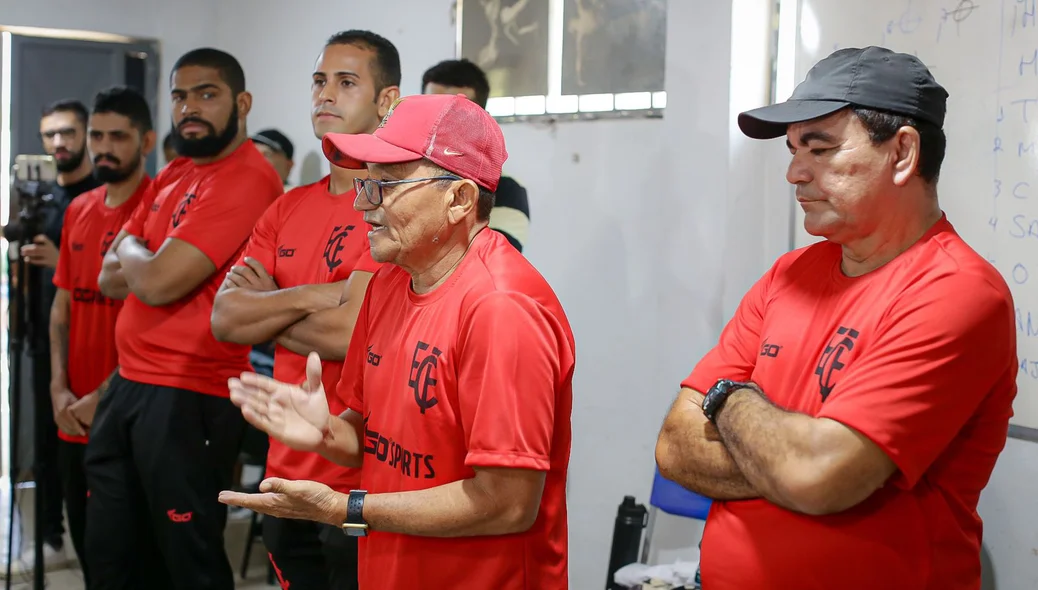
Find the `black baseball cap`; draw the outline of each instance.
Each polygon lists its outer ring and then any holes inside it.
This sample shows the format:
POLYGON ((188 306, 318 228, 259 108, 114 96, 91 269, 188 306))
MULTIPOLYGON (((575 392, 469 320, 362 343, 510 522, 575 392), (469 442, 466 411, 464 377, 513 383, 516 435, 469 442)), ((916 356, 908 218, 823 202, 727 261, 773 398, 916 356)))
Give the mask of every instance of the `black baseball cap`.
POLYGON ((290 161, 294 153, 294 147, 291 141, 282 133, 275 129, 266 129, 257 133, 251 138, 254 142, 261 143, 271 148, 284 154, 290 161))
POLYGON ((898 53, 882 47, 871 46, 864 48, 848 48, 837 50, 813 66, 787 101, 740 113, 737 121, 744 134, 755 139, 771 139, 785 135, 788 125, 823 117, 850 106, 863 107, 892 113, 931 123, 942 129, 946 111, 947 91, 937 82, 923 63, 913 55, 898 53))

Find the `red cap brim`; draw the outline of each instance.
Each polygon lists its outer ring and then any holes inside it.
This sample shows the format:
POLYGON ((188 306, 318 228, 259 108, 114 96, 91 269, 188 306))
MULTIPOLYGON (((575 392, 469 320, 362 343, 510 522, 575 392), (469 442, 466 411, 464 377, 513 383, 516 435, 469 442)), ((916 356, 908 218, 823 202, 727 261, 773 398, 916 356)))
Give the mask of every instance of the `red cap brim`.
POLYGON ((414 161, 422 159, 422 155, 393 145, 371 134, 351 134, 327 133, 322 140, 322 147, 325 155, 331 164, 341 168, 354 169, 363 169, 367 163, 384 164, 394 164, 414 161))

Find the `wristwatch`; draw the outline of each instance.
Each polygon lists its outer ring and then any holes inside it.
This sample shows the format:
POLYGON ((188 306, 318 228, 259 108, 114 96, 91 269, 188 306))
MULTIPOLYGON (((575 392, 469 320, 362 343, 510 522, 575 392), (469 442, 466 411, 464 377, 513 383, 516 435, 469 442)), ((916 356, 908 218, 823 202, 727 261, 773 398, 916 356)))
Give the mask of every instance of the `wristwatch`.
POLYGON ((363 511, 364 499, 367 493, 365 490, 351 490, 348 497, 346 518, 341 525, 342 530, 346 535, 359 537, 363 536, 367 536, 369 525, 363 520, 363 511))
POLYGON ((702 406, 704 415, 712 423, 716 424, 716 418, 718 413, 722 408, 730 394, 736 390, 750 386, 748 384, 726 379, 719 379, 708 391, 705 395, 702 406))

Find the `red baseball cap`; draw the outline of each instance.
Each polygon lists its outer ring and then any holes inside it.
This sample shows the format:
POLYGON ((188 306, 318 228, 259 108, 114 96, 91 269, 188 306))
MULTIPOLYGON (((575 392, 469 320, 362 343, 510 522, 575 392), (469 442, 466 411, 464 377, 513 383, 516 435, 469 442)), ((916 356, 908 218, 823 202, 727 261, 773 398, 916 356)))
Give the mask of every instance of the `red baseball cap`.
POLYGON ((323 137, 322 146, 327 159, 335 166, 352 169, 363 169, 367 163, 392 164, 409 162, 425 158, 452 173, 470 180, 491 191, 496 190, 507 155, 503 135, 499 125, 483 108, 463 95, 432 94, 402 97, 395 101, 373 134, 350 134, 328 133, 323 137))

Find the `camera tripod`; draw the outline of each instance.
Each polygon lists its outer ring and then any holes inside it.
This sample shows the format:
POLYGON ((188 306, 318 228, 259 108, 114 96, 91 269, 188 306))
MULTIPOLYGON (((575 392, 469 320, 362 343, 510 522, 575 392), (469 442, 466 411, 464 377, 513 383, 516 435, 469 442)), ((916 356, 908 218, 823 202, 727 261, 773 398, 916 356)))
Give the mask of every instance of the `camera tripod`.
POLYGON ((10 444, 9 503, 7 534, 6 590, 12 587, 12 566, 15 558, 13 541, 16 500, 16 483, 20 476, 19 445, 20 422, 22 418, 22 392, 25 357, 31 358, 32 364, 33 436, 34 449, 32 470, 35 481, 33 590, 43 590, 45 569, 43 548, 44 540, 44 500, 51 484, 41 475, 49 466, 44 463, 51 459, 40 452, 44 447, 47 430, 45 421, 54 419, 39 400, 39 395, 50 395, 47 374, 48 330, 41 307, 42 293, 38 292, 42 282, 42 269, 21 260, 18 250, 21 244, 42 232, 39 221, 42 216, 24 210, 20 216, 21 227, 11 235, 8 270, 10 335, 8 356, 10 364, 10 444))

